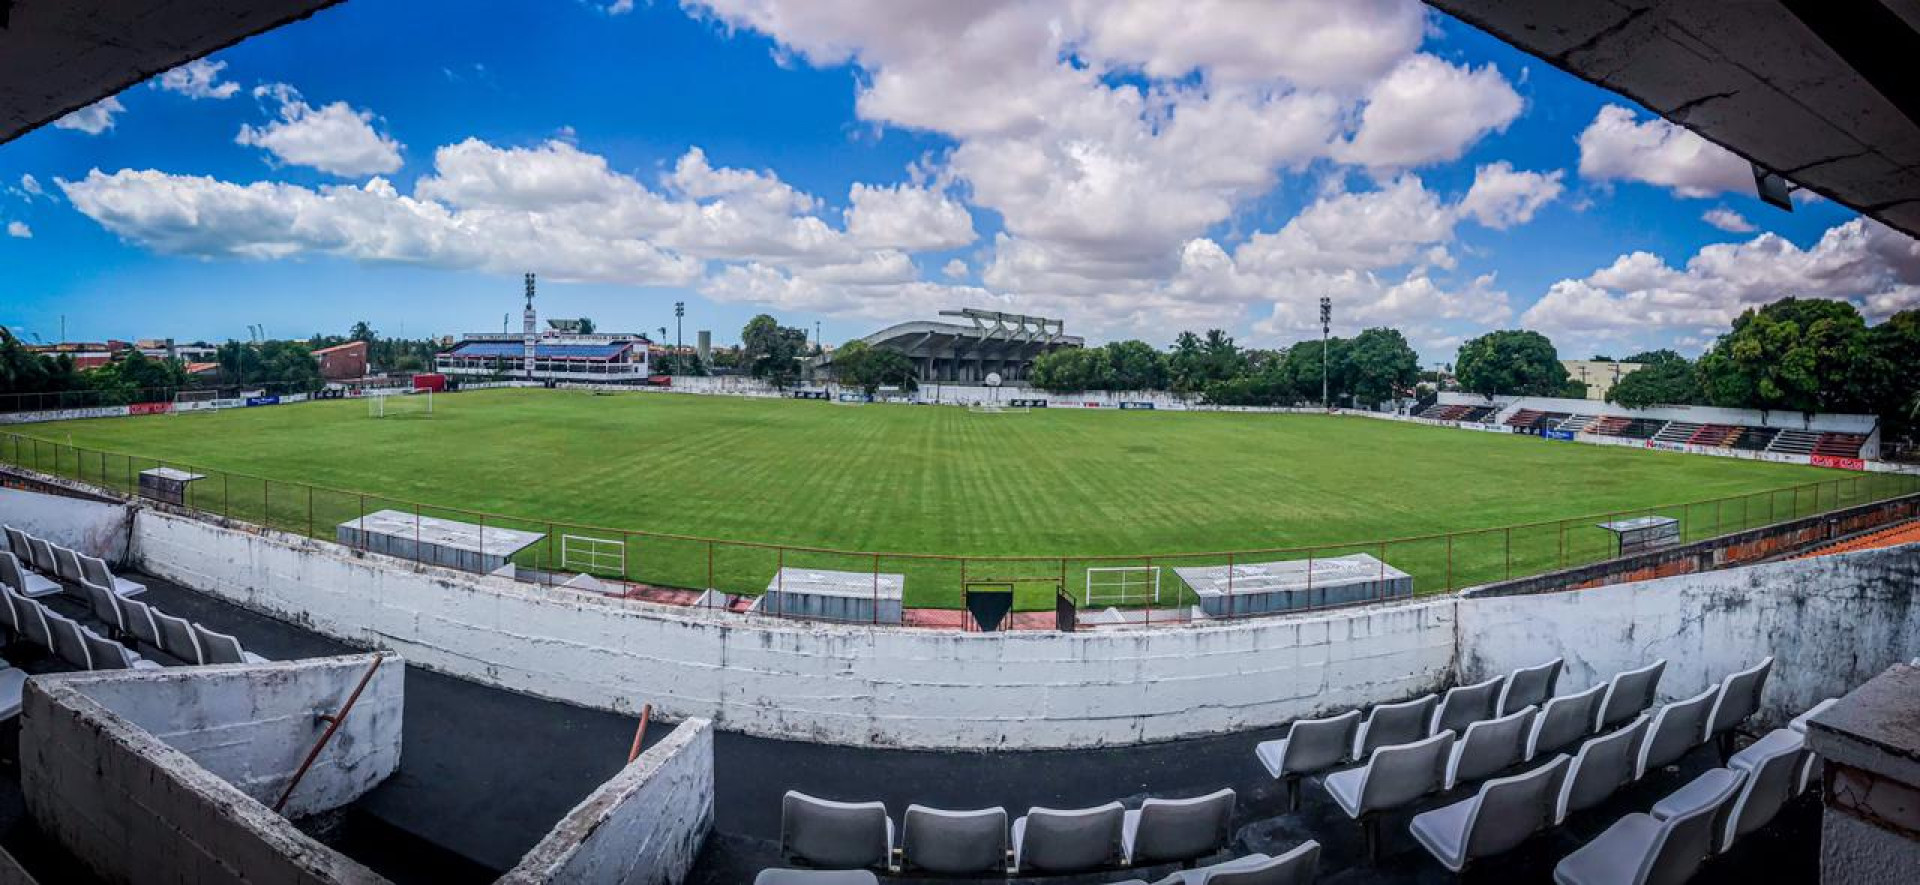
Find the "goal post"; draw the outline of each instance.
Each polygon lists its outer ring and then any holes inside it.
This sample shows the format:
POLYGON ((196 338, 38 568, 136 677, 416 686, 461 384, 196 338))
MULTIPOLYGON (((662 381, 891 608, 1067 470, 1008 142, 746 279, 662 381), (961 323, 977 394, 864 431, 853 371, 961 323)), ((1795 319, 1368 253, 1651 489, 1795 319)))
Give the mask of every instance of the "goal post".
POLYGON ((568 534, 562 534, 561 539, 560 569, 566 571, 625 577, 627 573, 627 544, 620 540, 568 534))
POLYGON ((1090 567, 1086 569, 1086 586, 1082 604, 1084 608, 1099 605, 1125 605, 1160 601, 1161 566, 1119 566, 1115 567, 1090 567))
POLYGON ((430 389, 414 393, 365 396, 368 404, 368 415, 372 418, 403 417, 430 417, 434 411, 433 393, 430 389))

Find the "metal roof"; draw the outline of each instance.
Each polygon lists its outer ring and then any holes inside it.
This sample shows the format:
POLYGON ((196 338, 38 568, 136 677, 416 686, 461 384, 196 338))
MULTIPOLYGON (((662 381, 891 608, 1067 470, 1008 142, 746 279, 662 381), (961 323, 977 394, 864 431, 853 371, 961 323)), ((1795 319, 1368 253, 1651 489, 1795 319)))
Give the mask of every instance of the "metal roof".
MULTIPOLYGON (((537 359, 592 359, 605 360, 617 357, 634 347, 631 342, 587 345, 571 344, 536 344, 535 355, 537 359)), ((481 341, 472 341, 462 343, 446 354, 451 356, 519 358, 524 357, 524 344, 518 343, 481 341)))

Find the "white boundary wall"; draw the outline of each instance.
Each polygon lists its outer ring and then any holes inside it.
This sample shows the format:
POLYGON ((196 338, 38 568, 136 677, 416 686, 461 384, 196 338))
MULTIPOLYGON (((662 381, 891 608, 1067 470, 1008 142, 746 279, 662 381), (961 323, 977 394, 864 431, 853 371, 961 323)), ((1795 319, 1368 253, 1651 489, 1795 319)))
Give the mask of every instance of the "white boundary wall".
POLYGON ((1210 626, 1108 632, 987 634, 706 616, 695 611, 431 568, 415 570, 396 561, 282 533, 235 529, 144 508, 135 516, 135 555, 146 571, 358 645, 396 649, 414 663, 508 689, 628 713, 649 702, 665 717, 711 717, 720 728, 765 736, 847 744, 933 748, 1059 748, 1124 744, 1259 727, 1435 690, 1446 680, 1455 647, 1453 598, 1210 626))

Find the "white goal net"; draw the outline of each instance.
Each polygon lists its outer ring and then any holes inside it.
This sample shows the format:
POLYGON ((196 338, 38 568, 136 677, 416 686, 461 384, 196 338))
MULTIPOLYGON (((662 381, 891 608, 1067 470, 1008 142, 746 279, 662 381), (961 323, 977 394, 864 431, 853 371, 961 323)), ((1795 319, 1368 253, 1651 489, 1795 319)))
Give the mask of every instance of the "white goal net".
POLYGON ((586 536, 563 534, 561 538, 560 568, 565 571, 618 576, 626 575, 626 545, 624 541, 586 536))
POLYGON ((433 393, 430 389, 416 393, 367 396, 369 417, 376 418, 401 417, 430 417, 434 410, 433 393))
POLYGON ((1086 573, 1086 588, 1082 603, 1085 608, 1100 605, 1121 605, 1160 601, 1161 566, 1129 566, 1087 568, 1086 573))

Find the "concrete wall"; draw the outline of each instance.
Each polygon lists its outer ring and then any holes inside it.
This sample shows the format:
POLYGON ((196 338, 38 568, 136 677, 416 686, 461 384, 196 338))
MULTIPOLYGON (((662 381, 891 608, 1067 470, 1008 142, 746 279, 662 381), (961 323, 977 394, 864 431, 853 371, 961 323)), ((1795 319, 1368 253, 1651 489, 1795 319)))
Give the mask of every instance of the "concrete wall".
POLYGON ((602 885, 676 885, 686 877, 712 826, 714 794, 713 726, 709 720, 695 719, 685 721, 577 806, 499 882, 514 885, 543 885, 547 883, 602 885))
POLYGON ((1920 655, 1920 544, 1916 544, 1555 593, 1462 599, 1459 605, 1461 679, 1476 680, 1562 655, 1567 662, 1561 692, 1579 690, 1620 672, 1664 657, 1669 662, 1659 690, 1665 699, 1694 695, 1727 674, 1772 655, 1776 658, 1763 700, 1762 719, 1777 724, 1826 698, 1845 694, 1891 664, 1920 655))
POLYGON ((117 565, 126 559, 132 508, 128 505, 77 499, 0 487, 0 522, 117 565))
POLYGON ((1452 598, 1218 625, 1107 632, 967 634, 930 630, 802 623, 780 619, 708 617, 688 610, 430 568, 421 569, 291 535, 226 528, 209 522, 142 509, 136 520, 135 555, 149 572, 361 646, 397 649, 414 663, 495 685, 588 706, 631 712, 647 701, 668 718, 709 717, 721 728, 768 736, 853 744, 937 748, 1061 748, 1133 743, 1279 724, 1304 716, 1408 696, 1441 686, 1454 654, 1452 598))
MULTIPOLYGON (((340 684, 364 659, 340 658, 298 663, 171 671, 111 671, 35 677, 28 682, 21 722, 21 786, 36 825, 108 882, 250 883, 254 885, 385 882, 378 875, 317 842, 184 752, 115 712, 112 706, 143 690, 161 696, 179 687, 177 680, 203 676, 250 681, 269 696, 289 682, 340 684)), ((239 720, 205 722, 209 737, 239 720)), ((221 712, 218 708, 192 710, 182 707, 181 723, 195 715, 221 712)), ((339 795, 338 791, 320 788, 316 793, 339 795)), ((400 662, 393 659, 397 682, 400 662)))

